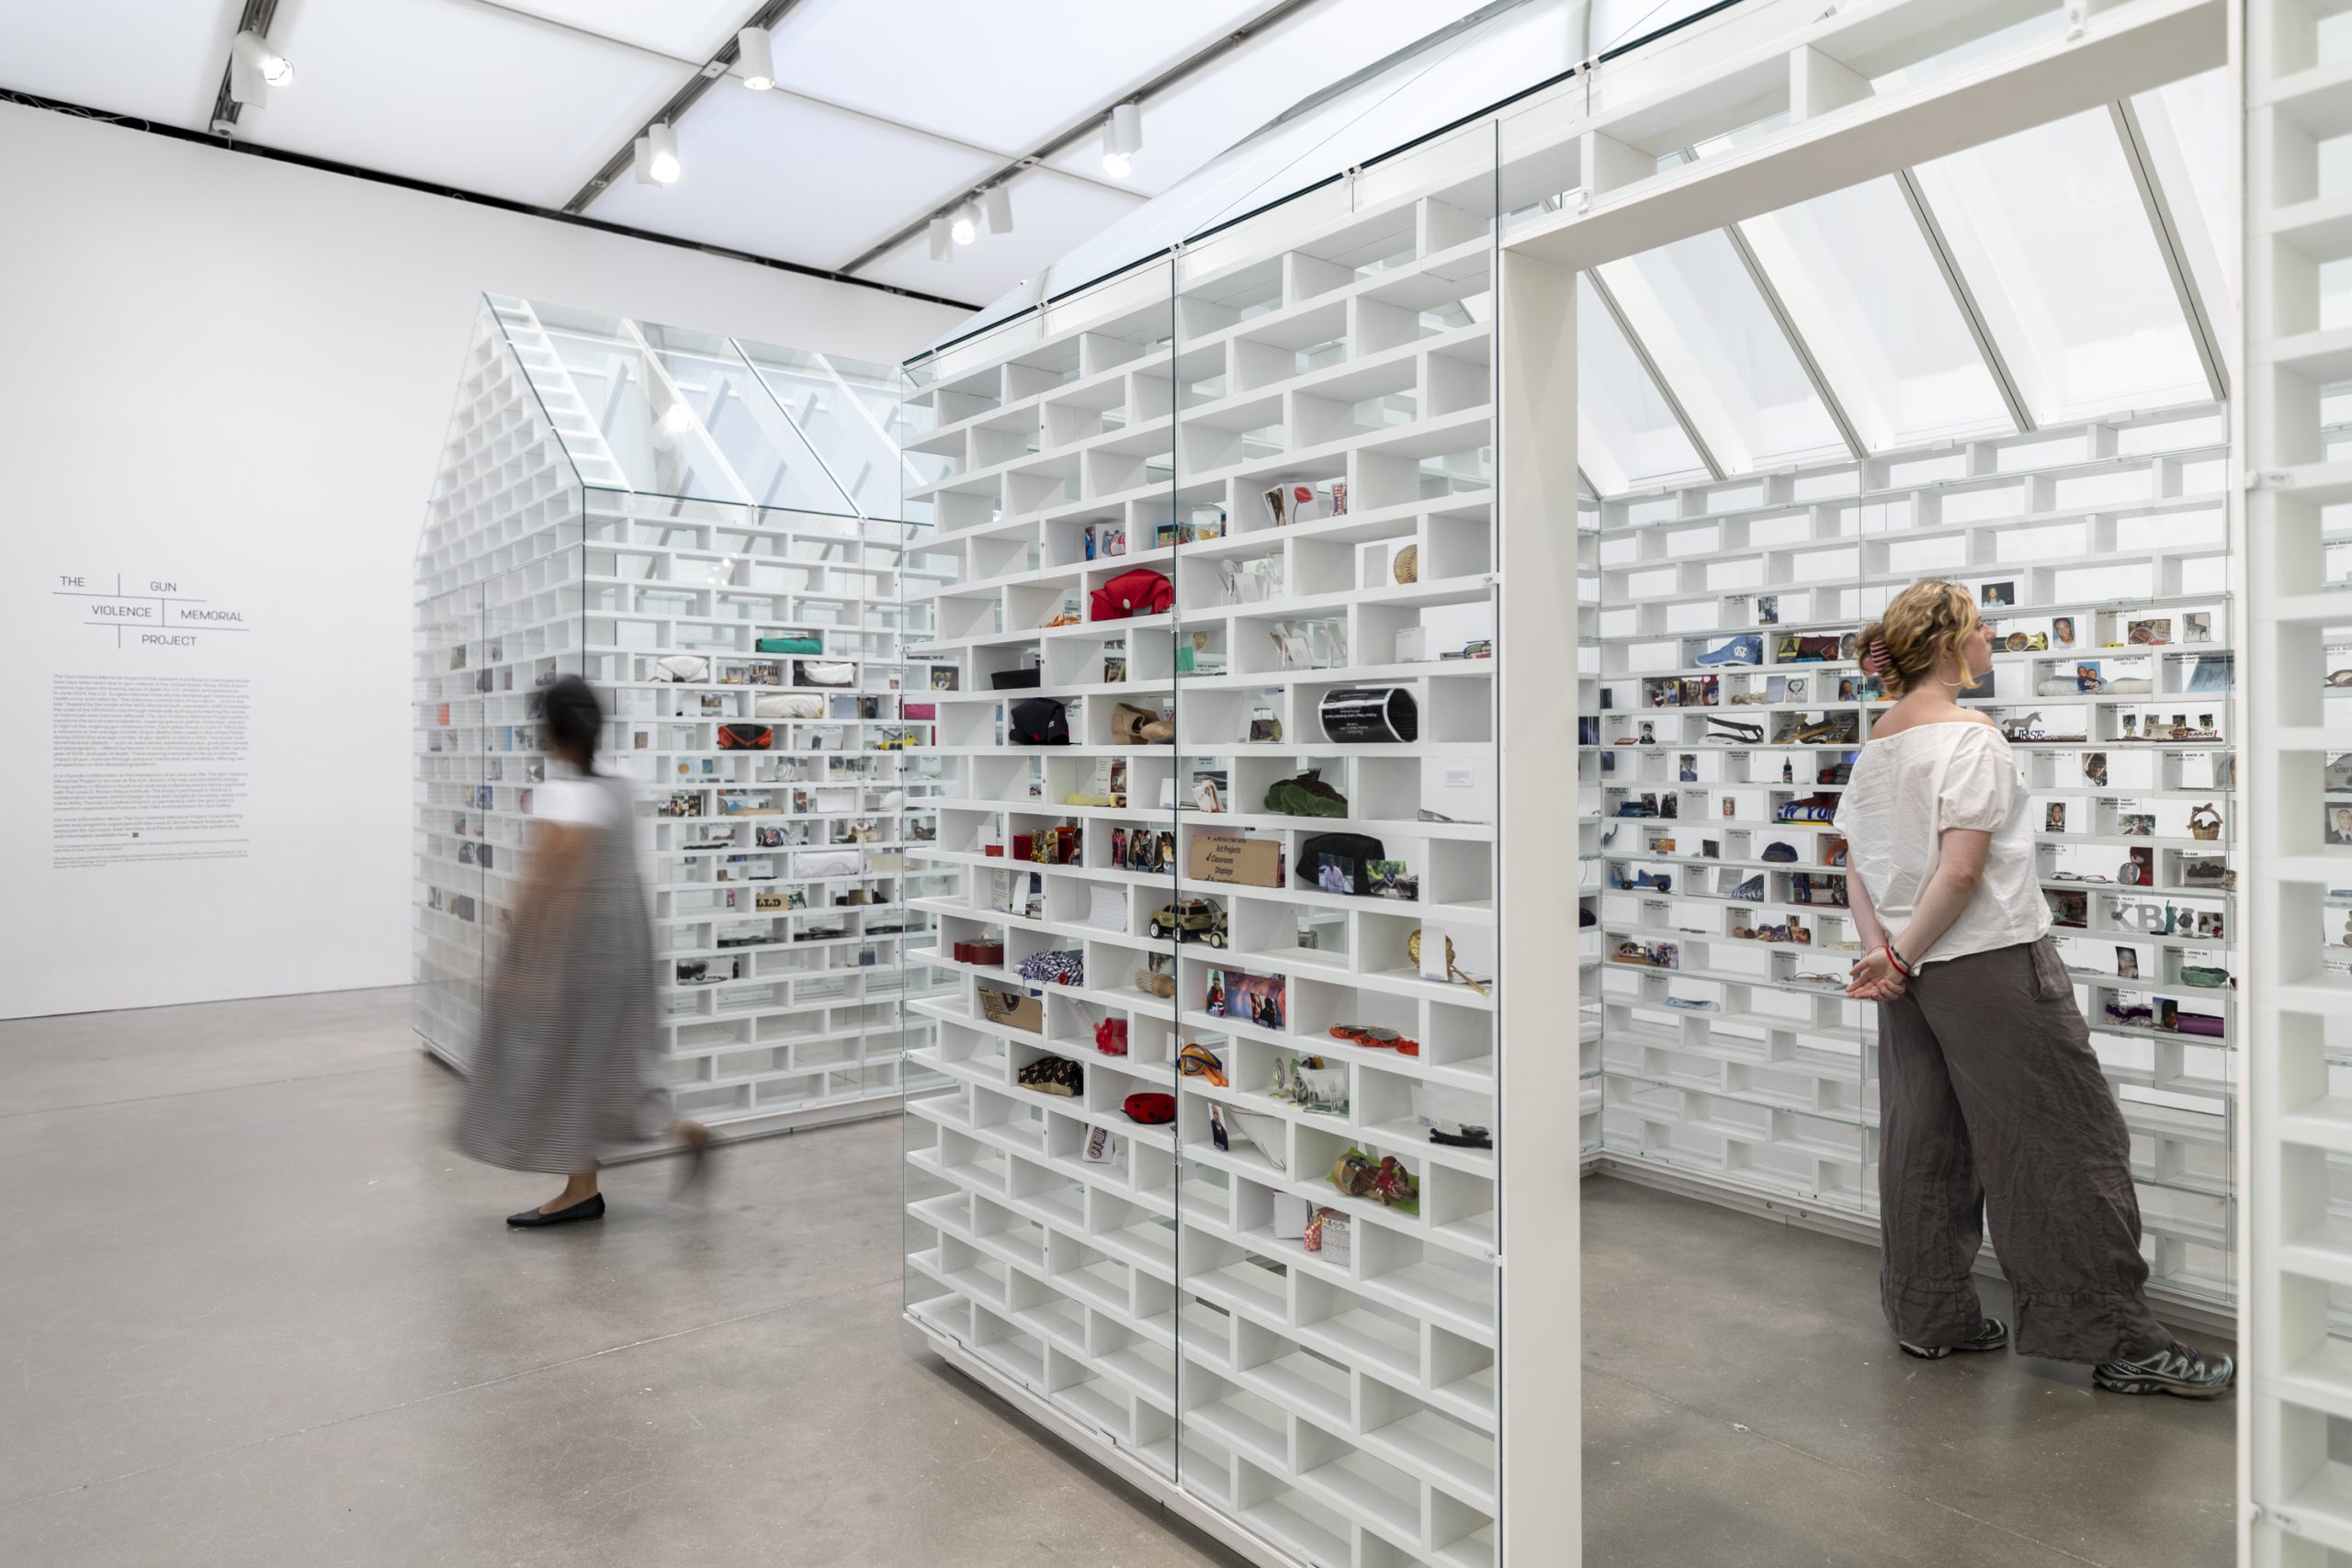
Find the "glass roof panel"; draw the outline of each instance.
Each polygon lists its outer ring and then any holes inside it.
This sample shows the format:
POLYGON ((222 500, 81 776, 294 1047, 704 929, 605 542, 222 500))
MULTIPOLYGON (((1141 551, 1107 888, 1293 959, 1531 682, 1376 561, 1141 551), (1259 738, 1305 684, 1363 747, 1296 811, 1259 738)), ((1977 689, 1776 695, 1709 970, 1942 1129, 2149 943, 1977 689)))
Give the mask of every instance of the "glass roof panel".
POLYGON ((1578 457, 1590 481, 1608 496, 1660 484, 1708 478, 1704 464, 1650 373, 1591 285, 1589 275, 1578 274, 1578 457))
POLYGON ((833 481, 847 492, 860 514, 873 518, 898 519, 901 502, 901 406, 899 374, 893 369, 739 339, 735 344, 800 434, 815 450, 833 481))
POLYGON ((1789 342, 1725 234, 1712 231, 1601 266, 1599 272, 1692 423, 1727 473, 1740 473, 1804 458, 1846 455, 1845 444, 1789 342))
POLYGON ((2177 148, 2180 173, 2186 175, 2186 189, 2169 192, 2177 209, 2194 203, 2196 221, 2201 225, 2207 241, 2234 279, 2234 257, 2224 221, 2234 199, 2229 182, 2226 87, 2222 70, 2216 69, 2165 85, 2133 100, 2145 111, 2152 105, 2162 108, 2177 148))
POLYGON ((2109 111, 2103 107, 1922 164, 1916 174, 1996 344, 2038 423, 2061 423, 2132 408, 2180 403, 2211 395, 2192 338, 2109 111))
POLYGON ((1770 213, 1740 225, 1767 276, 1867 447, 1877 450, 1945 437, 2015 428, 1940 269, 1894 179, 1881 178, 1770 213))

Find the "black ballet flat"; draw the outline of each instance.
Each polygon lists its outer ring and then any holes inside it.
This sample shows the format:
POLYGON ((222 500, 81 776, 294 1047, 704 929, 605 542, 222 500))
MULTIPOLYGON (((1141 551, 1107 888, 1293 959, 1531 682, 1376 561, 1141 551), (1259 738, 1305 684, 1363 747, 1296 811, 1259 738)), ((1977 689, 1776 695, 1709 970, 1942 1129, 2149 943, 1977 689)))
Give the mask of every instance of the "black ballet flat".
POLYGON ((601 1219, 605 1212, 605 1200, 600 1192, 570 1207, 550 1213, 543 1213, 535 1208, 507 1217, 506 1223, 509 1227, 528 1228, 601 1219))

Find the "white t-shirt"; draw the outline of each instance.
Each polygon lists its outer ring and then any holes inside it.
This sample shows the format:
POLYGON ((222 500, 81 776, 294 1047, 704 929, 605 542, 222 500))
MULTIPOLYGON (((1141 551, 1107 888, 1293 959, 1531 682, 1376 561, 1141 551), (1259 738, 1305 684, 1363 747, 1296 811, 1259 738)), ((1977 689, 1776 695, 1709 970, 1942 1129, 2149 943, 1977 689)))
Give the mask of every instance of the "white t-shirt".
POLYGON ((2027 786, 2007 741, 1996 728, 1971 720, 1920 725, 1866 743, 1849 778, 1833 824, 1849 840, 1849 874, 1859 874, 1890 941, 1903 932, 1939 861, 1940 834, 1950 829, 1989 831, 1992 836, 1982 880, 1961 915, 1917 962, 1937 962, 2040 940, 2052 923, 2039 885, 2027 786))
POLYGON ((535 787, 532 816, 541 822, 559 825, 611 828, 620 824, 618 793, 591 780, 565 778, 548 780, 535 787))

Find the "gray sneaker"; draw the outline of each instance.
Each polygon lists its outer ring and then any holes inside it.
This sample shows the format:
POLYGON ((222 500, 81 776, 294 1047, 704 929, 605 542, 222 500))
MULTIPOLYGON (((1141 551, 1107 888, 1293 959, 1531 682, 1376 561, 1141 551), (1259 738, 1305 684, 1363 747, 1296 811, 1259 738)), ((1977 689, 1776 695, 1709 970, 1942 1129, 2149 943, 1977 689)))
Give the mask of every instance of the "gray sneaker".
POLYGON ((1966 1341, 1955 1345, 1927 1346, 1898 1340, 1898 1347, 1905 1355, 1925 1359, 1939 1359, 1958 1352, 1993 1351, 2002 1348, 2008 1343, 2008 1329, 2000 1319, 1987 1317, 1976 1336, 1966 1341))
POLYGON ((2100 1363, 2092 1371, 2095 1386, 2123 1394, 2170 1394, 2184 1398, 2207 1399, 2218 1397, 2233 1387, 2235 1368, 2232 1358, 2217 1352, 2198 1351, 2177 1340, 2163 1349, 2141 1360, 2114 1359, 2100 1363))

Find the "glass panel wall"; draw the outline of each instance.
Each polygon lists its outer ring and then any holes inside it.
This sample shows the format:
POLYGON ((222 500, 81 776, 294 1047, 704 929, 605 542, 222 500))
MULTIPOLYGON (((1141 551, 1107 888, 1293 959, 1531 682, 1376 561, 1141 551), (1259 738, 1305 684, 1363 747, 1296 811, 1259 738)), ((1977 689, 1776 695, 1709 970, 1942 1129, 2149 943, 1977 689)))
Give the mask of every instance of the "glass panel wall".
POLYGON ((1179 1442, 1181 1483, 1307 1562, 1492 1563, 1498 1551, 1496 1106, 1498 1099, 1494 439, 1494 129, 1489 122, 1412 150, 1357 180, 1185 243, 1175 301, 1174 681, 1174 741, 1147 761, 1178 807, 1172 927, 1177 1034, 1179 1442))
POLYGON ((1174 572, 1173 438, 1170 269, 1163 264, 910 367, 904 418, 910 439, 909 525, 906 621, 936 716, 917 769, 910 873, 936 937, 914 956, 947 979, 944 991, 908 1004, 937 1034, 916 1063, 940 1089, 908 1103, 907 1310, 918 1324, 1168 1478, 1176 1475, 1176 1228, 1175 775, 1167 753, 1139 726, 1169 724, 1178 653, 1169 600, 1147 590, 1174 572))

